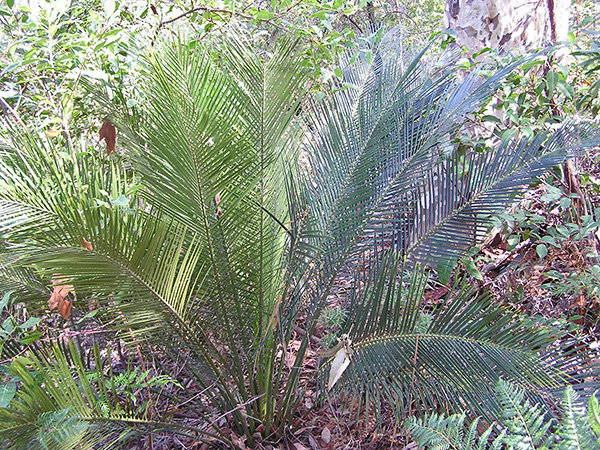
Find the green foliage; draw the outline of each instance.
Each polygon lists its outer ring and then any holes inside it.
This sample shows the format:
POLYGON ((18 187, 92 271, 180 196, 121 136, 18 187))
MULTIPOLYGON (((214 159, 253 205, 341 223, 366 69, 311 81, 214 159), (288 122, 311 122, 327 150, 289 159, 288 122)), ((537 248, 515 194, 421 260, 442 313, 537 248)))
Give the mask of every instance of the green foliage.
POLYGON ((591 396, 589 401, 588 408, 588 418, 590 423, 590 427, 597 436, 600 436, 600 408, 598 400, 595 394, 591 396))
POLYGON ((504 436, 504 431, 499 436, 495 436, 496 427, 492 426, 480 434, 478 428, 480 425, 480 419, 478 418, 472 421, 468 428, 465 424, 466 416, 462 414, 453 415, 446 418, 440 415, 433 414, 421 419, 417 419, 411 415, 408 421, 408 427, 419 447, 424 448, 440 450, 498 450, 502 448, 504 436))
MULTIPOLYGON (((597 42, 589 39, 587 34, 585 30, 576 37, 574 33, 569 33, 569 43, 561 43, 539 52, 507 77, 501 88, 491 101, 480 110, 475 121, 478 130, 476 137, 472 129, 467 128, 453 141, 462 148, 484 150, 494 146, 498 142, 507 142, 514 138, 530 137, 539 131, 555 127, 573 117, 594 119, 598 113, 597 96, 598 85, 594 55, 597 42)), ((514 60, 514 56, 487 48, 477 55, 465 56, 462 61, 462 68, 469 70, 484 64, 491 58, 503 64, 507 64, 514 60)), ((596 32, 589 32, 593 37, 596 32)))
MULTIPOLYGON (((600 435, 593 436, 585 409, 585 408, 577 404, 578 396, 570 386, 565 389, 561 405, 562 407, 562 415, 559 424, 555 433, 558 439, 558 448, 563 449, 591 449, 596 448, 600 442, 600 435)), ((596 398, 595 394, 591 397, 596 398)))
POLYGON ((582 74, 581 79, 582 83, 578 86, 582 92, 580 103, 581 108, 590 111, 592 115, 597 115, 600 108, 600 104, 598 100, 598 94, 600 87, 600 44, 598 27, 597 23, 600 16, 600 10, 598 6, 595 2, 583 1, 576 5, 577 25, 575 30, 577 34, 576 39, 574 35, 575 50, 572 54, 577 58, 582 74))
POLYGON ((335 336, 340 335, 340 330, 349 312, 340 307, 335 308, 327 308, 323 313, 320 320, 327 334, 323 337, 322 344, 325 347, 330 347, 336 344, 336 340, 335 336))
POLYGON ((126 86, 121 84, 127 81, 134 64, 128 56, 127 36, 124 30, 124 25, 112 11, 98 9, 94 2, 64 1, 42 1, 30 6, 14 6, 5 11, 6 20, 2 22, 1 62, 3 69, 0 75, 1 99, 4 103, 2 110, 6 112, 7 107, 17 111, 24 120, 51 136, 61 135, 67 140, 73 140, 86 131, 98 112, 81 87, 81 77, 91 77, 113 83, 116 88, 117 97, 126 86))
MULTIPOLYGON (((71 143, 29 130, 14 112, 5 128, 10 139, 0 153, 0 229, 2 233, 2 279, 26 302, 36 287, 68 282, 76 293, 73 308, 80 311, 98 310, 95 319, 141 355, 157 354, 182 370, 181 377, 193 381, 194 392, 173 391, 165 395, 178 413, 151 420, 152 403, 138 403, 140 387, 160 398, 166 386, 139 382, 140 373, 130 372, 117 379, 104 373, 98 351, 94 351, 95 377, 77 348, 54 345, 13 361, 10 372, 23 380, 7 407, 1 408, 2 438, 14 445, 38 440, 32 425, 43 415, 42 422, 70 421, 82 445, 110 447, 123 431, 165 430, 213 437, 221 443, 235 445, 214 419, 216 415, 251 447, 259 438, 275 443, 289 428, 306 389, 304 365, 313 332, 323 318, 334 284, 354 279, 342 328, 356 345, 351 362, 335 388, 376 407, 389 400, 400 416, 415 402, 421 406, 467 407, 493 417, 499 410, 487 387, 503 377, 545 396, 575 379, 572 368, 586 364, 586 351, 563 354, 547 344, 561 334, 495 304, 464 286, 449 305, 438 308, 432 321, 419 319, 425 282, 419 269, 406 276, 404 268, 452 262, 483 234, 491 214, 502 210, 527 184, 563 159, 571 147, 597 144, 598 131, 592 124, 583 124, 504 143, 487 153, 441 155, 448 141, 473 112, 484 106, 516 64, 491 73, 474 71, 463 78, 454 77, 455 66, 439 65, 430 71, 422 56, 405 65, 396 34, 377 37, 370 62, 359 60, 342 74, 345 84, 331 77, 332 95, 308 98, 312 86, 303 48, 295 38, 274 42, 269 57, 261 58, 240 39, 232 39, 216 54, 184 39, 167 41, 141 55, 143 93, 136 117, 113 103, 104 83, 85 84, 119 130, 119 152, 107 158, 92 152, 85 141, 71 143), (190 413, 205 420, 207 426, 190 428, 180 417, 190 413), (305 331, 299 345, 290 346, 295 326, 305 331)), ((38 294, 38 305, 48 299, 38 294)))
POLYGON ((35 441, 42 449, 69 449, 76 448, 86 434, 89 428, 89 424, 78 417, 78 415, 72 413, 71 408, 67 408, 62 410, 41 413, 36 419, 33 425, 37 430, 37 434, 35 441))
POLYGON ((13 300, 11 298, 15 291, 7 291, 0 301, 0 318, 2 322, 0 330, 0 357, 4 359, 12 357, 22 351, 27 346, 33 343, 43 336, 42 332, 38 330, 37 325, 42 321, 37 317, 29 317, 23 321, 12 307, 13 300))
POLYGON ((128 403, 119 399, 114 389, 110 390, 100 383, 91 380, 86 374, 90 369, 90 359, 95 364, 94 372, 97 379, 102 379, 105 369, 111 377, 112 371, 110 359, 105 363, 101 358, 99 348, 95 346, 87 363, 78 349, 73 343, 63 345, 59 343, 39 348, 27 358, 20 356, 10 364, 10 373, 18 380, 19 388, 7 407, 0 408, 0 432, 6 449, 38 448, 42 449, 68 449, 83 445, 110 448, 127 440, 132 434, 126 422, 137 423, 141 426, 150 422, 143 414, 135 413, 128 403))
MULTIPOLYGON (((353 388, 345 397, 351 408, 365 398, 370 398, 377 412, 381 406, 381 399, 392 399, 391 406, 398 418, 406 417, 411 408, 434 409, 442 402, 445 408, 453 409, 453 405, 465 403, 474 411, 492 419, 508 409, 503 396, 493 397, 485 386, 495 385, 497 378, 509 379, 518 386, 536 391, 543 398, 551 397, 550 393, 564 383, 564 376, 571 372, 554 351, 542 350, 557 339, 566 338, 566 333, 550 328, 540 328, 540 323, 495 305, 488 296, 478 297, 467 286, 454 294, 451 306, 437 310, 427 328, 423 330, 419 312, 424 293, 424 282, 416 273, 408 284, 410 288, 406 294, 411 303, 402 305, 400 298, 402 291, 383 273, 366 285, 363 303, 352 304, 348 319, 342 331, 353 338, 354 354, 342 380, 353 388), (431 392, 444 393, 432 398, 431 392), (554 360, 553 368, 546 364, 554 360), (470 386, 480 386, 476 391, 470 386)), ((395 271, 391 270, 387 275, 395 277, 395 271)), ((342 393, 346 392, 342 385, 337 389, 342 393)), ((515 422, 514 434, 520 423, 515 422)))
MULTIPOLYGON (((578 396, 570 386, 565 389, 561 405, 562 412, 558 421, 551 417, 544 406, 531 404, 523 391, 504 381, 500 381, 495 388, 502 405, 502 418, 498 426, 492 425, 482 433, 478 432, 479 419, 475 419, 467 428, 465 421, 465 414, 452 415, 447 418, 437 415, 430 415, 420 419, 409 418, 407 428, 413 435, 419 447, 429 449, 497 449, 502 448, 523 450, 528 449, 594 449, 600 442, 600 434, 592 435, 593 424, 590 429, 584 408, 577 405, 578 396)), ((597 404, 593 395, 590 400, 590 413, 597 404)))
MULTIPOLYGON (((87 376, 90 381, 104 383, 104 387, 108 392, 112 392, 131 404, 136 415, 141 415, 148 409, 148 401, 139 402, 140 391, 144 389, 163 387, 169 385, 176 386, 181 389, 184 389, 176 380, 167 375, 150 376, 150 370, 142 371, 137 366, 133 370, 129 368, 124 372, 109 377, 103 376, 99 377, 97 371, 88 372, 87 376)), ((110 406, 104 401, 98 406, 107 414, 109 410, 110 406)))
MULTIPOLYGON (((546 193, 540 197, 546 214, 550 215, 550 211, 554 211, 554 216, 558 215, 559 220, 554 219, 556 223, 548 223, 546 218, 525 208, 516 210, 512 213, 501 213, 492 222, 499 228, 510 234, 507 238, 507 251, 513 250, 518 244, 527 240, 531 241, 535 246, 538 256, 542 260, 548 255, 550 250, 571 251, 575 250, 593 261, 597 256, 597 252, 594 246, 590 244, 590 239, 595 239, 595 234, 600 223, 600 207, 587 215, 579 215, 573 200, 579 197, 575 194, 565 195, 562 190, 551 185, 544 185, 546 193)), ((584 292, 591 299, 596 298, 599 293, 600 269, 598 264, 590 263, 585 266, 577 266, 571 271, 567 273, 552 269, 544 274, 550 279, 541 286, 549 290, 553 295, 560 296, 565 294, 574 295, 584 292)))
POLYGON ((552 421, 548 416, 543 405, 538 404, 532 405, 529 399, 525 399, 525 392, 514 387, 505 382, 501 382, 496 386, 496 391, 499 401, 502 406, 502 423, 507 432, 504 440, 509 448, 522 449, 544 448, 550 445, 551 440, 548 436, 552 421))

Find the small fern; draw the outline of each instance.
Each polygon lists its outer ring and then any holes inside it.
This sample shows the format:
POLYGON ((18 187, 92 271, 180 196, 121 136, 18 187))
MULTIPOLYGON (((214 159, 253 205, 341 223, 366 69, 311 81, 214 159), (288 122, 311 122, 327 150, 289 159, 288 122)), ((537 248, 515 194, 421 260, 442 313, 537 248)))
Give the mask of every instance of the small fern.
POLYGON ((498 450, 501 448, 504 435, 503 431, 490 442, 490 437, 495 430, 494 426, 490 427, 478 437, 478 431, 479 419, 475 419, 467 429, 465 422, 466 417, 464 413, 459 415, 453 415, 446 418, 440 415, 432 415, 419 419, 412 417, 409 418, 408 426, 415 439, 420 447, 426 447, 432 450, 498 450))
MULTIPOLYGON (((600 406, 595 394, 590 398, 589 405, 588 416, 591 428, 597 436, 600 436, 600 406)), ((600 447, 600 442, 598 442, 598 443, 600 447)))
POLYGON ((529 400, 525 399, 525 395, 524 391, 514 387, 510 383, 500 380, 496 387, 496 392, 500 404, 502 408, 502 422, 506 432, 505 443, 509 449, 522 450, 528 450, 542 447, 543 448, 550 447, 554 436, 549 436, 549 430, 552 425, 553 420, 545 413, 542 405, 531 405, 529 400))
POLYGON ((446 418, 440 415, 430 415, 420 419, 412 417, 408 420, 407 427, 412 434, 419 448, 431 450, 495 450, 499 449, 518 450, 541 449, 564 450, 591 450, 600 448, 600 409, 597 398, 592 396, 589 403, 589 412, 577 404, 578 396, 570 386, 565 389, 562 401, 562 413, 559 420, 550 417, 541 404, 532 405, 525 397, 525 392, 502 380, 496 385, 496 393, 502 409, 501 422, 497 428, 494 424, 482 433, 478 435, 479 417, 469 425, 465 424, 466 414, 453 415, 446 418))
POLYGON ((596 440, 594 437, 584 408, 576 404, 578 396, 569 385, 565 390, 562 401, 563 413, 562 418, 556 431, 557 436, 559 437, 558 448, 562 450, 573 450, 598 448, 596 440))

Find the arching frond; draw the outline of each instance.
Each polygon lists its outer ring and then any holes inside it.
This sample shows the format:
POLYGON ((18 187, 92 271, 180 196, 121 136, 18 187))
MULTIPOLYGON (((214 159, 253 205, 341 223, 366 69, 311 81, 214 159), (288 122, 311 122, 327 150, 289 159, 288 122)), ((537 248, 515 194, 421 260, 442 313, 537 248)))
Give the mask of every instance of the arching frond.
MULTIPOLYGON (((120 400, 117 392, 104 384, 105 377, 112 374, 111 362, 102 360, 98 346, 93 349, 92 365, 86 364, 77 347, 71 343, 67 345, 51 344, 26 358, 22 356, 11 362, 10 373, 20 381, 16 395, 7 407, 0 408, 0 441, 5 449, 21 449, 25 448, 61 450, 83 447, 110 449, 122 444, 146 428, 153 427, 157 422, 146 417, 144 411, 134 411, 127 403, 120 400)), ((131 391, 129 395, 138 395, 131 391)))
POLYGON ((423 276, 413 275, 410 288, 402 288, 396 276, 398 264, 390 257, 387 266, 383 265, 361 293, 365 303, 354 303, 342 332, 347 333, 355 346, 351 362, 336 387, 347 396, 350 404, 357 400, 365 400, 377 409, 383 398, 389 399, 398 417, 404 417, 415 403, 418 409, 453 409, 460 405, 487 417, 493 417, 500 413, 500 406, 493 398, 493 389, 499 379, 507 380, 531 392, 536 400, 553 398, 554 392, 576 379, 572 377, 574 364, 587 365, 585 353, 558 354, 546 348, 557 338, 557 330, 547 328, 505 307, 498 306, 487 296, 477 296, 473 290, 465 287, 454 295, 450 305, 442 307, 425 322, 420 321, 423 293, 423 276))
POLYGON ((506 143, 489 152, 445 155, 445 150, 468 115, 485 105, 498 87, 501 79, 520 62, 491 73, 486 70, 474 70, 464 77, 457 77, 451 66, 430 69, 419 57, 404 70, 398 60, 400 49, 397 43, 384 41, 375 51, 373 65, 366 68, 352 66, 346 73, 354 89, 342 89, 327 100, 313 106, 306 146, 308 158, 309 202, 321 227, 329 238, 324 244, 326 267, 334 273, 349 255, 391 247, 407 255, 412 262, 422 262, 435 266, 453 258, 478 241, 489 225, 489 216, 506 208, 524 188, 551 167, 561 162, 576 148, 598 145, 600 133, 596 124, 565 125, 562 129, 526 140, 506 143))
POLYGON ((467 248, 482 240, 490 224, 489 217, 507 208, 523 190, 551 167, 560 163, 579 148, 599 144, 598 126, 589 122, 576 126, 568 124, 552 134, 541 133, 529 140, 510 142, 490 152, 468 154, 464 158, 454 157, 434 167, 425 184, 415 190, 416 206, 413 213, 416 218, 407 227, 411 232, 406 249, 411 259, 434 265, 442 265, 448 260, 456 257, 467 248))
MULTIPOLYGON (((304 103, 307 75, 296 41, 284 41, 267 61, 261 61, 239 42, 231 41, 217 62, 207 49, 177 41, 145 56, 143 79, 146 89, 138 123, 115 117, 126 155, 106 159, 68 147, 69 142, 50 140, 13 128, 14 144, 0 149, 0 231, 4 242, 0 256, 7 287, 24 280, 20 293, 27 294, 35 279, 48 288, 53 280, 68 280, 77 295, 76 305, 98 308, 121 338, 142 346, 152 344, 184 370, 201 394, 181 404, 206 418, 214 407, 251 446, 260 424, 265 435, 282 433, 301 400, 300 378, 311 335, 334 287, 355 274, 345 330, 356 345, 353 357, 332 392, 352 384, 352 397, 375 404, 390 400, 399 414, 416 406, 452 408, 463 404, 482 414, 499 411, 490 389, 500 377, 543 396, 569 382, 572 370, 588 361, 586 352, 545 349, 552 333, 466 288, 435 312, 419 310, 426 282, 419 271, 404 277, 405 259, 433 264, 455 256, 479 234, 484 217, 503 207, 522 186, 564 157, 569 146, 590 144, 598 133, 594 127, 568 128, 527 141, 510 143, 489 153, 442 159, 439 152, 469 113, 484 105, 513 64, 492 74, 476 70, 460 79, 450 65, 429 71, 421 56, 406 66, 392 34, 373 50, 373 63, 347 68, 347 83, 322 102, 304 103), (289 344, 300 314, 306 329, 291 365, 289 344), (309 118, 302 129, 294 118, 305 113, 309 118), (589 134, 587 142, 578 141, 581 129, 589 134), (298 141, 304 131, 304 146, 300 153, 298 141)), ((62 436, 63 442, 89 438, 97 412, 90 399, 104 392, 92 382, 75 387, 83 378, 75 357, 62 350, 47 351, 49 362, 35 355, 13 369, 26 377, 26 364, 42 367, 51 374, 45 389, 25 383, 11 422, 70 423, 73 434, 62 436), (63 386, 75 396, 70 408, 63 386)), ((132 422, 116 406, 110 412, 120 425, 132 422)))

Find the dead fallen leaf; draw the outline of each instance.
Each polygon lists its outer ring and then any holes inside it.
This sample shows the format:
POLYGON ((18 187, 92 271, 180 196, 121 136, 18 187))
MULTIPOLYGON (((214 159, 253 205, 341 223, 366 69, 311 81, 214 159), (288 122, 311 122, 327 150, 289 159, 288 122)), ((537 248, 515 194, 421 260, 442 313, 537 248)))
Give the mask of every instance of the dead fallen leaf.
POLYGON ((48 302, 50 312, 56 308, 63 319, 67 320, 70 316, 72 305, 72 301, 67 300, 67 296, 71 293, 74 293, 74 286, 67 284, 69 280, 66 278, 52 278, 53 292, 48 302))
POLYGON ((331 440, 331 434, 330 430, 326 427, 324 427, 321 433, 321 438, 325 444, 329 444, 331 440))
POLYGON ((90 242, 83 238, 79 238, 79 242, 81 245, 83 247, 90 251, 94 250, 90 242))
POLYGON ((446 286, 442 286, 436 289, 432 290, 430 290, 425 292, 425 298, 429 301, 434 303, 438 303, 439 300, 451 290, 446 286))
POLYGON ((116 150, 116 128, 109 122, 105 120, 99 132, 99 138, 100 140, 104 139, 106 143, 107 151, 107 155, 109 155, 116 150))
POLYGON ((62 299, 62 301, 59 301, 57 309, 59 313, 64 320, 68 320, 69 319, 72 308, 72 301, 66 300, 67 299, 62 299))

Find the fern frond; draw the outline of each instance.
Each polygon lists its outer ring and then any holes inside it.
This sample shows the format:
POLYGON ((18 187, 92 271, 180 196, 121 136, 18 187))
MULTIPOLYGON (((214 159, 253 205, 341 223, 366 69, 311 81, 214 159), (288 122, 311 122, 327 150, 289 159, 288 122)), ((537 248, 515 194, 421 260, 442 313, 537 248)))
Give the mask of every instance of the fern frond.
POLYGON ((565 389, 562 402, 562 413, 556 427, 551 427, 557 421, 548 415, 541 404, 532 405, 521 389, 501 380, 496 387, 496 393, 502 406, 502 416, 499 435, 494 426, 487 429, 479 437, 477 429, 480 418, 476 418, 467 428, 465 424, 465 414, 448 416, 430 415, 420 419, 411 416, 408 421, 408 429, 414 436, 420 448, 469 450, 477 448, 485 449, 487 444, 497 449, 502 448, 521 450, 549 449, 591 450, 597 448, 597 443, 591 433, 584 409, 576 406, 577 396, 570 386, 565 389))
POLYGON ((592 434, 585 409, 582 405, 577 405, 578 396, 572 387, 568 386, 564 391, 561 406, 561 419, 559 423, 557 431, 558 440, 558 448, 562 450, 589 450, 596 449, 598 444, 597 440, 592 434))
POLYGON ((407 425, 408 431, 412 434, 420 449, 437 450, 501 450, 504 436, 503 431, 499 434, 496 426, 492 425, 480 434, 478 428, 480 424, 479 419, 473 420, 467 428, 465 424, 466 414, 454 415, 445 418, 440 415, 433 414, 422 418, 409 417, 407 425))
POLYGON ((524 391, 501 379, 496 386, 496 392, 498 396, 498 400, 502 407, 502 423, 506 430, 505 444, 512 449, 525 450, 538 448, 540 446, 548 447, 553 442, 553 436, 549 434, 553 421, 545 410, 540 404, 532 405, 528 399, 525 399, 525 395, 524 391))
POLYGON ((594 432, 598 441, 599 446, 600 444, 600 405, 596 396, 597 390, 590 398, 588 406, 588 417, 590 424, 591 428, 594 432))

